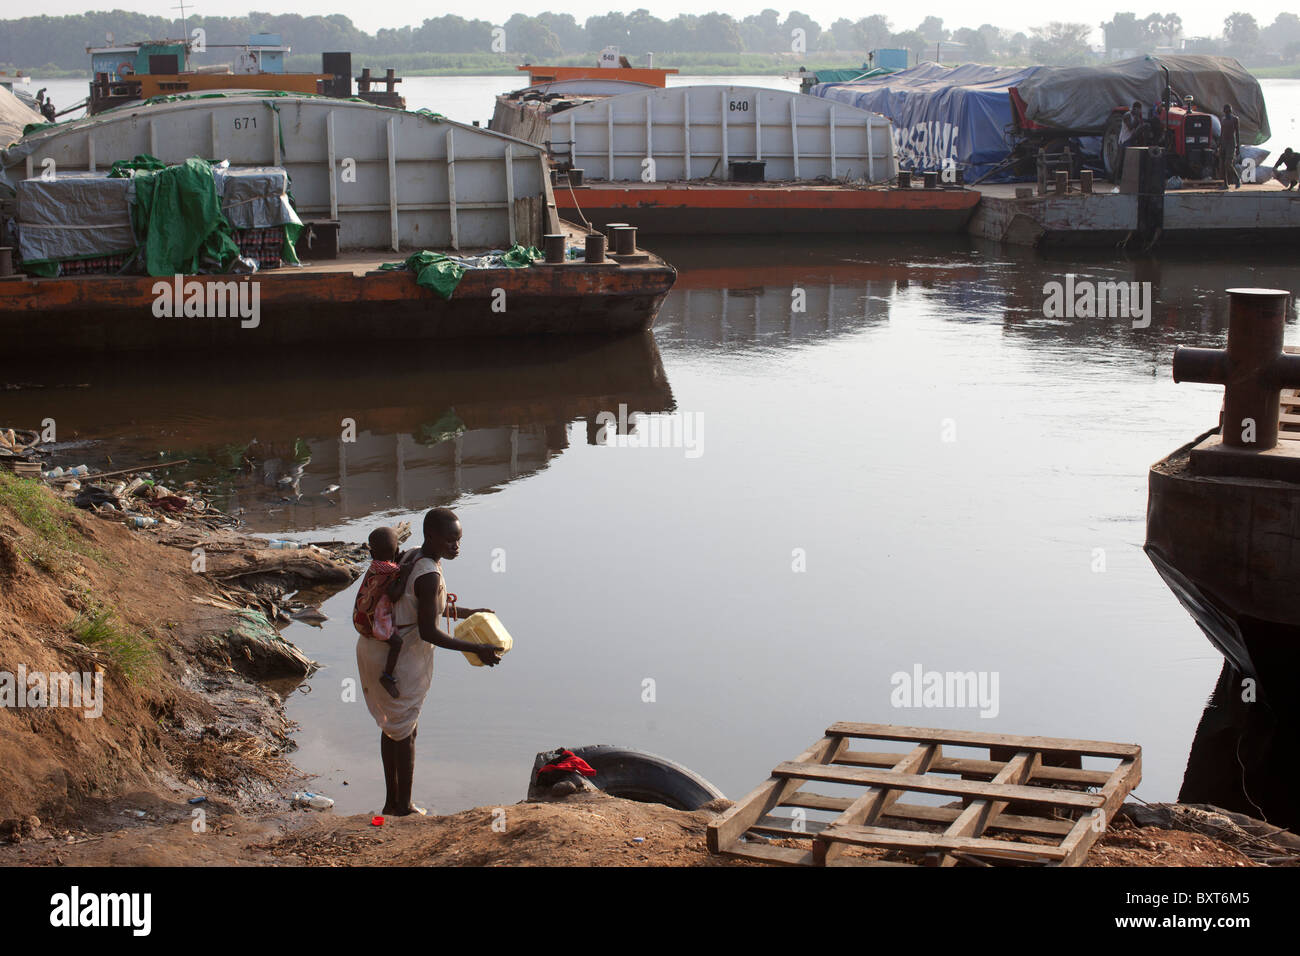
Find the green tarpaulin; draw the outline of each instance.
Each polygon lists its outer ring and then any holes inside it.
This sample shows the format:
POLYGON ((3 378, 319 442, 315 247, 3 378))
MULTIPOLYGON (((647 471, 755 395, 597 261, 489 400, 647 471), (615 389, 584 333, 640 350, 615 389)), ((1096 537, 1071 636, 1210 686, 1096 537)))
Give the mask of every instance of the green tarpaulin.
POLYGON ((149 161, 158 162, 154 157, 139 156, 132 162, 135 196, 132 208, 133 223, 141 244, 146 272, 152 276, 223 272, 240 253, 228 223, 223 215, 210 164, 200 159, 192 158, 179 165, 153 169, 149 161))
POLYGON ((417 285, 431 289, 444 300, 449 300, 468 268, 522 268, 543 257, 541 252, 535 247, 516 244, 504 253, 499 252, 477 257, 452 257, 442 253, 425 250, 413 254, 403 261, 381 264, 380 270, 410 269, 415 272, 417 285))

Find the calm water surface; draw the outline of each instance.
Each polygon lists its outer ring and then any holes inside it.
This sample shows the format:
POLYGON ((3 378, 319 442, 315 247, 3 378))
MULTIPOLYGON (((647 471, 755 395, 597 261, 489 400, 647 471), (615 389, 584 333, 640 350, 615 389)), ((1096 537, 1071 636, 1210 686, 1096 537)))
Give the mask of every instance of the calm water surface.
MULTIPOLYGON (((501 667, 472 669, 459 653, 440 651, 420 733, 415 796, 443 812, 522 799, 534 753, 561 745, 619 742, 676 758, 738 797, 839 719, 1134 741, 1144 745, 1143 799, 1174 799, 1200 711, 1222 663, 1142 554, 1147 466, 1215 423, 1222 390, 1171 382, 1170 359, 1176 343, 1222 344, 1230 286, 1300 286, 1300 272, 1287 255, 1213 248, 1127 262, 1105 253, 1046 256, 953 237, 935 241, 643 239, 681 272, 652 335, 610 342, 454 346, 122 362, 26 370, 22 380, 91 388, 10 391, 4 402, 15 422, 57 417, 62 435, 110 442, 119 462, 164 451, 201 460, 195 474, 222 474, 244 454, 258 462, 227 499, 258 533, 361 541, 377 524, 419 519, 430 505, 453 504, 466 527, 462 557, 445 565, 449 585, 464 603, 494 607, 517 640, 501 667), (1043 319, 1042 284, 1070 272, 1154 284, 1155 316, 1146 330, 1123 321, 1043 319), (891 706, 891 674, 922 668, 998 674, 998 714, 891 706), (627 408, 693 418, 702 452, 594 444, 596 414, 627 408), (283 501, 275 480, 301 465, 301 500, 283 501), (357 420, 358 442, 339 442, 342 418, 357 420), (807 311, 792 313, 793 291, 802 289, 807 311)), ((287 705, 299 725, 297 761, 345 813, 373 810, 382 800, 376 729, 361 703, 344 702, 344 684, 355 676, 352 588, 324 603, 325 626, 290 625, 285 634, 324 667, 287 705)), ((410 79, 407 98, 466 121, 490 115, 492 94, 518 85, 510 78, 410 79)), ((1264 82, 1279 136, 1300 112, 1300 82, 1264 82)), ((99 452, 89 443, 67 452, 82 461, 99 452)))

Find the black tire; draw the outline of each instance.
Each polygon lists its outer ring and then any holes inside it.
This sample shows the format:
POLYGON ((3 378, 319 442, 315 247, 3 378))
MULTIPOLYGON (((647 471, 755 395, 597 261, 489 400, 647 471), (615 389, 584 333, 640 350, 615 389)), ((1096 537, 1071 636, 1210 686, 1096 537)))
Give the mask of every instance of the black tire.
POLYGON ((1102 133, 1102 156, 1105 170, 1111 181, 1118 183, 1122 174, 1124 151, 1119 144, 1119 135, 1123 120, 1123 113, 1114 113, 1107 122, 1102 133))
POLYGON ((724 798, 723 793, 708 781, 684 766, 666 758, 635 749, 606 744, 571 748, 596 771, 596 776, 588 779, 599 788, 613 796, 642 802, 659 803, 680 810, 694 810, 716 799, 724 798))

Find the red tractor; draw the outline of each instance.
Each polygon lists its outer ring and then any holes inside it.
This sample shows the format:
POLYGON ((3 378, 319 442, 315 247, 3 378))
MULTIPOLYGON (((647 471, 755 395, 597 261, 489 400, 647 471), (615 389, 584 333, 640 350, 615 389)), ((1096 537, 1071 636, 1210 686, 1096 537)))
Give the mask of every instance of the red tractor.
MULTIPOLYGON (((1213 179, 1216 174, 1217 137, 1215 133, 1215 120, 1212 115, 1195 109, 1192 97, 1187 96, 1180 105, 1169 84, 1167 68, 1163 97, 1152 115, 1144 115, 1144 125, 1126 145, 1157 147, 1165 151, 1166 171, 1185 179, 1213 179)), ((1124 152, 1120 145, 1119 138, 1127 108, 1121 106, 1114 109, 1102 132, 1102 157, 1107 174, 1117 183, 1122 173, 1124 152)))
MULTIPOLYGON (((1143 127, 1127 145, 1140 145, 1160 148, 1165 154, 1167 173, 1186 179, 1214 179, 1216 167, 1217 137, 1214 132, 1215 118, 1210 114, 1196 110, 1191 97, 1179 101, 1169 83, 1169 70, 1162 66, 1165 78, 1162 98, 1153 111, 1149 106, 1145 109, 1143 127)), ((1008 162, 1019 159, 1027 165, 1041 147, 1049 155, 1061 152, 1064 146, 1092 137, 1101 137, 1101 159, 1108 176, 1117 183, 1121 175, 1124 155, 1119 143, 1119 135, 1128 105, 1117 105, 1101 128, 1060 129, 1041 125, 1028 118, 1025 101, 1016 87, 1009 88, 1013 114, 1012 137, 1015 144, 1008 162)))

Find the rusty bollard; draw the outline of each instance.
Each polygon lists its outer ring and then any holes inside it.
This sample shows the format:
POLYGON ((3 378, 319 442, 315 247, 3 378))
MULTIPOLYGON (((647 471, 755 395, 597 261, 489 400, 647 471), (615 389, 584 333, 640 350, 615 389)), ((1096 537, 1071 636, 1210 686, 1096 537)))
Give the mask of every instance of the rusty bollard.
POLYGON ((548 264, 558 264, 565 262, 566 250, 566 237, 562 234, 547 234, 543 237, 545 260, 548 264))
POLYGON ((933 171, 927 171, 923 173, 923 188, 928 189, 933 189, 937 188, 938 182, 938 173, 933 171))
POLYGON ((636 227, 628 225, 620 225, 614 229, 616 255, 634 255, 636 251, 636 227))
POLYGON ((897 182, 898 188, 905 189, 910 189, 912 184, 912 176, 910 171, 904 170, 900 170, 898 173, 897 182))
POLYGON ((594 232, 587 235, 585 241, 585 262, 591 264, 599 264, 606 261, 606 239, 604 235, 598 232, 594 232))
POLYGON ((1093 192, 1094 174, 1092 170, 1085 169, 1080 172, 1080 191, 1084 194, 1090 194, 1093 192))
POLYGON ((1278 441, 1280 389, 1300 387, 1300 356, 1282 352, 1284 325, 1289 292, 1275 289, 1242 288, 1227 290, 1230 297, 1230 315, 1226 350, 1180 347, 1175 350, 1173 362, 1174 381, 1225 385, 1222 444, 1233 448, 1262 452, 1276 447, 1278 441))

